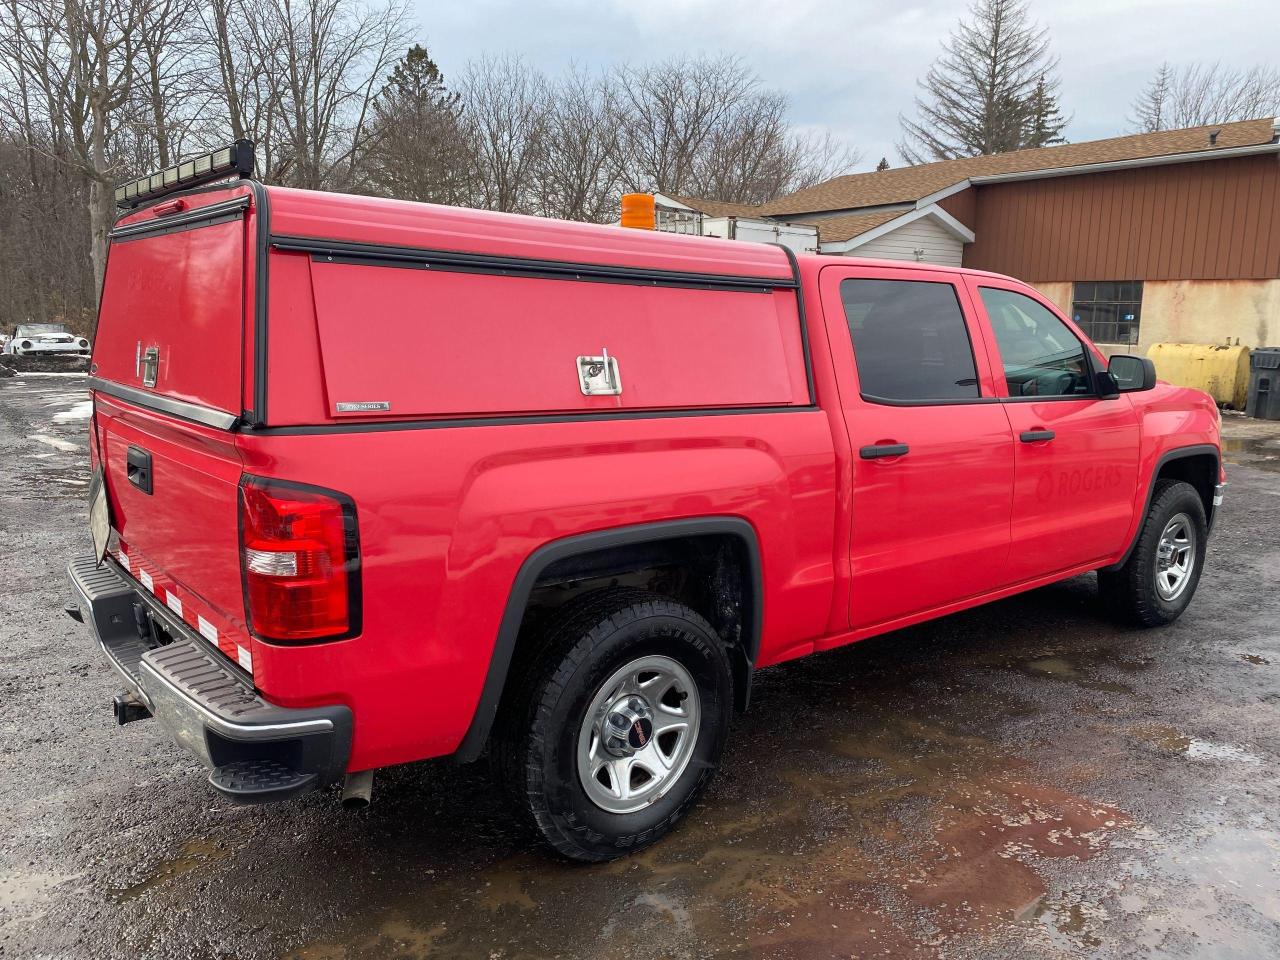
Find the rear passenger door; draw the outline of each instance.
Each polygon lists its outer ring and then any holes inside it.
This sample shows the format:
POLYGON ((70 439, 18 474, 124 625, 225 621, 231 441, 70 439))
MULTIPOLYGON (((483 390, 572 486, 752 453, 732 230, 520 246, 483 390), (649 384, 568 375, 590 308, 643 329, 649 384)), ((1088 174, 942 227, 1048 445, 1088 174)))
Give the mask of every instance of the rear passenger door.
POLYGON ((1137 415, 1127 395, 1104 400, 1097 395, 1095 371, 1101 366, 1093 351, 1055 310, 1019 284, 994 278, 969 277, 973 298, 984 314, 985 337, 1015 441, 1015 476, 1009 573, 1013 582, 1022 582, 1111 558, 1121 550, 1133 516, 1140 443, 1137 415))
POLYGON ((968 291, 955 273, 843 265, 823 268, 820 285, 842 409, 852 449, 851 624, 855 629, 887 624, 995 589, 1005 580, 1013 477, 1013 442, 1009 425, 995 391, 984 343, 972 314, 968 291))

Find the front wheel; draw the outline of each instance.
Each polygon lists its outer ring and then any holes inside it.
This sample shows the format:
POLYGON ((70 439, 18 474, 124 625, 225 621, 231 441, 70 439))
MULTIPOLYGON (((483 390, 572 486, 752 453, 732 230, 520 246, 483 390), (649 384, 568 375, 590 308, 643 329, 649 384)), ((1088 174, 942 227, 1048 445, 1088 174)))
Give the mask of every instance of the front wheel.
POLYGON ((562 608, 537 649, 541 650, 528 675, 530 682, 512 702, 495 751, 496 772, 547 841, 562 854, 576 860, 602 862, 641 848, 664 836, 695 801, 715 772, 726 740, 732 701, 730 669, 724 647, 709 624, 690 608, 656 594, 622 588, 589 595, 562 608))
POLYGON ((1115 570, 1100 570, 1098 574, 1100 593, 1107 606, 1123 621, 1146 627, 1168 624, 1179 617, 1189 604, 1196 589, 1203 569, 1207 538, 1207 524, 1203 502, 1194 487, 1184 481, 1162 480, 1157 482, 1137 543, 1125 563, 1115 570))

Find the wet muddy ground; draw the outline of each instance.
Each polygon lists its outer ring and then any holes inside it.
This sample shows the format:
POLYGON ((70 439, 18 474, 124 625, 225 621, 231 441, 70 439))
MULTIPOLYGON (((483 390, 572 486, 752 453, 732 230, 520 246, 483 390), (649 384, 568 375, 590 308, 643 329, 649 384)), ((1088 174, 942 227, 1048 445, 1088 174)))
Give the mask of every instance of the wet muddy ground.
POLYGON ((638 856, 595 868, 569 865, 551 856, 510 819, 481 767, 426 763, 380 773, 372 808, 345 814, 330 794, 265 808, 230 808, 206 787, 201 769, 149 722, 115 728, 107 704, 116 686, 85 630, 61 615, 64 558, 86 546, 83 380, 22 376, 0 381, 0 658, 3 829, 0 833, 0 957, 519 958, 1133 957, 1258 958, 1280 955, 1280 428, 1227 418, 1230 485, 1198 596, 1186 616, 1171 628, 1143 632, 1119 629, 1101 617, 1089 576, 814 658, 761 672, 752 710, 736 725, 722 775, 674 836, 638 856))

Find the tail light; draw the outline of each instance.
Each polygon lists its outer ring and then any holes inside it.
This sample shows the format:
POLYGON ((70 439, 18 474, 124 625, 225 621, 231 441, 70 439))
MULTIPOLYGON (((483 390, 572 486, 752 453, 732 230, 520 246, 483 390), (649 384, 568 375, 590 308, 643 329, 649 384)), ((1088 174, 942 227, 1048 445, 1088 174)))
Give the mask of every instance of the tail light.
POLYGON ((359 634, 361 617, 360 564, 356 511, 350 498, 330 490, 277 480, 245 476, 240 485, 241 561, 247 620, 254 635, 263 640, 289 642, 343 639, 359 634))

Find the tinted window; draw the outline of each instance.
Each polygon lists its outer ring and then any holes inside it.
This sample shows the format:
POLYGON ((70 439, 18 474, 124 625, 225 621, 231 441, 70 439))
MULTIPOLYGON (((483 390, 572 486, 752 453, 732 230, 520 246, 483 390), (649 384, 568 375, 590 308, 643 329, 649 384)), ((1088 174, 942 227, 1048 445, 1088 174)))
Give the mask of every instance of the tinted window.
POLYGON ((862 395, 872 398, 918 401, 977 398, 979 393, 973 354, 960 304, 951 284, 913 281, 850 279, 841 282, 841 295, 851 333, 862 395))
POLYGON ((1063 322, 1044 306, 1027 296, 1007 290, 983 287, 980 291, 995 334, 1002 361, 1009 396, 1042 396, 1087 395, 1093 392, 1082 344, 1063 322))

